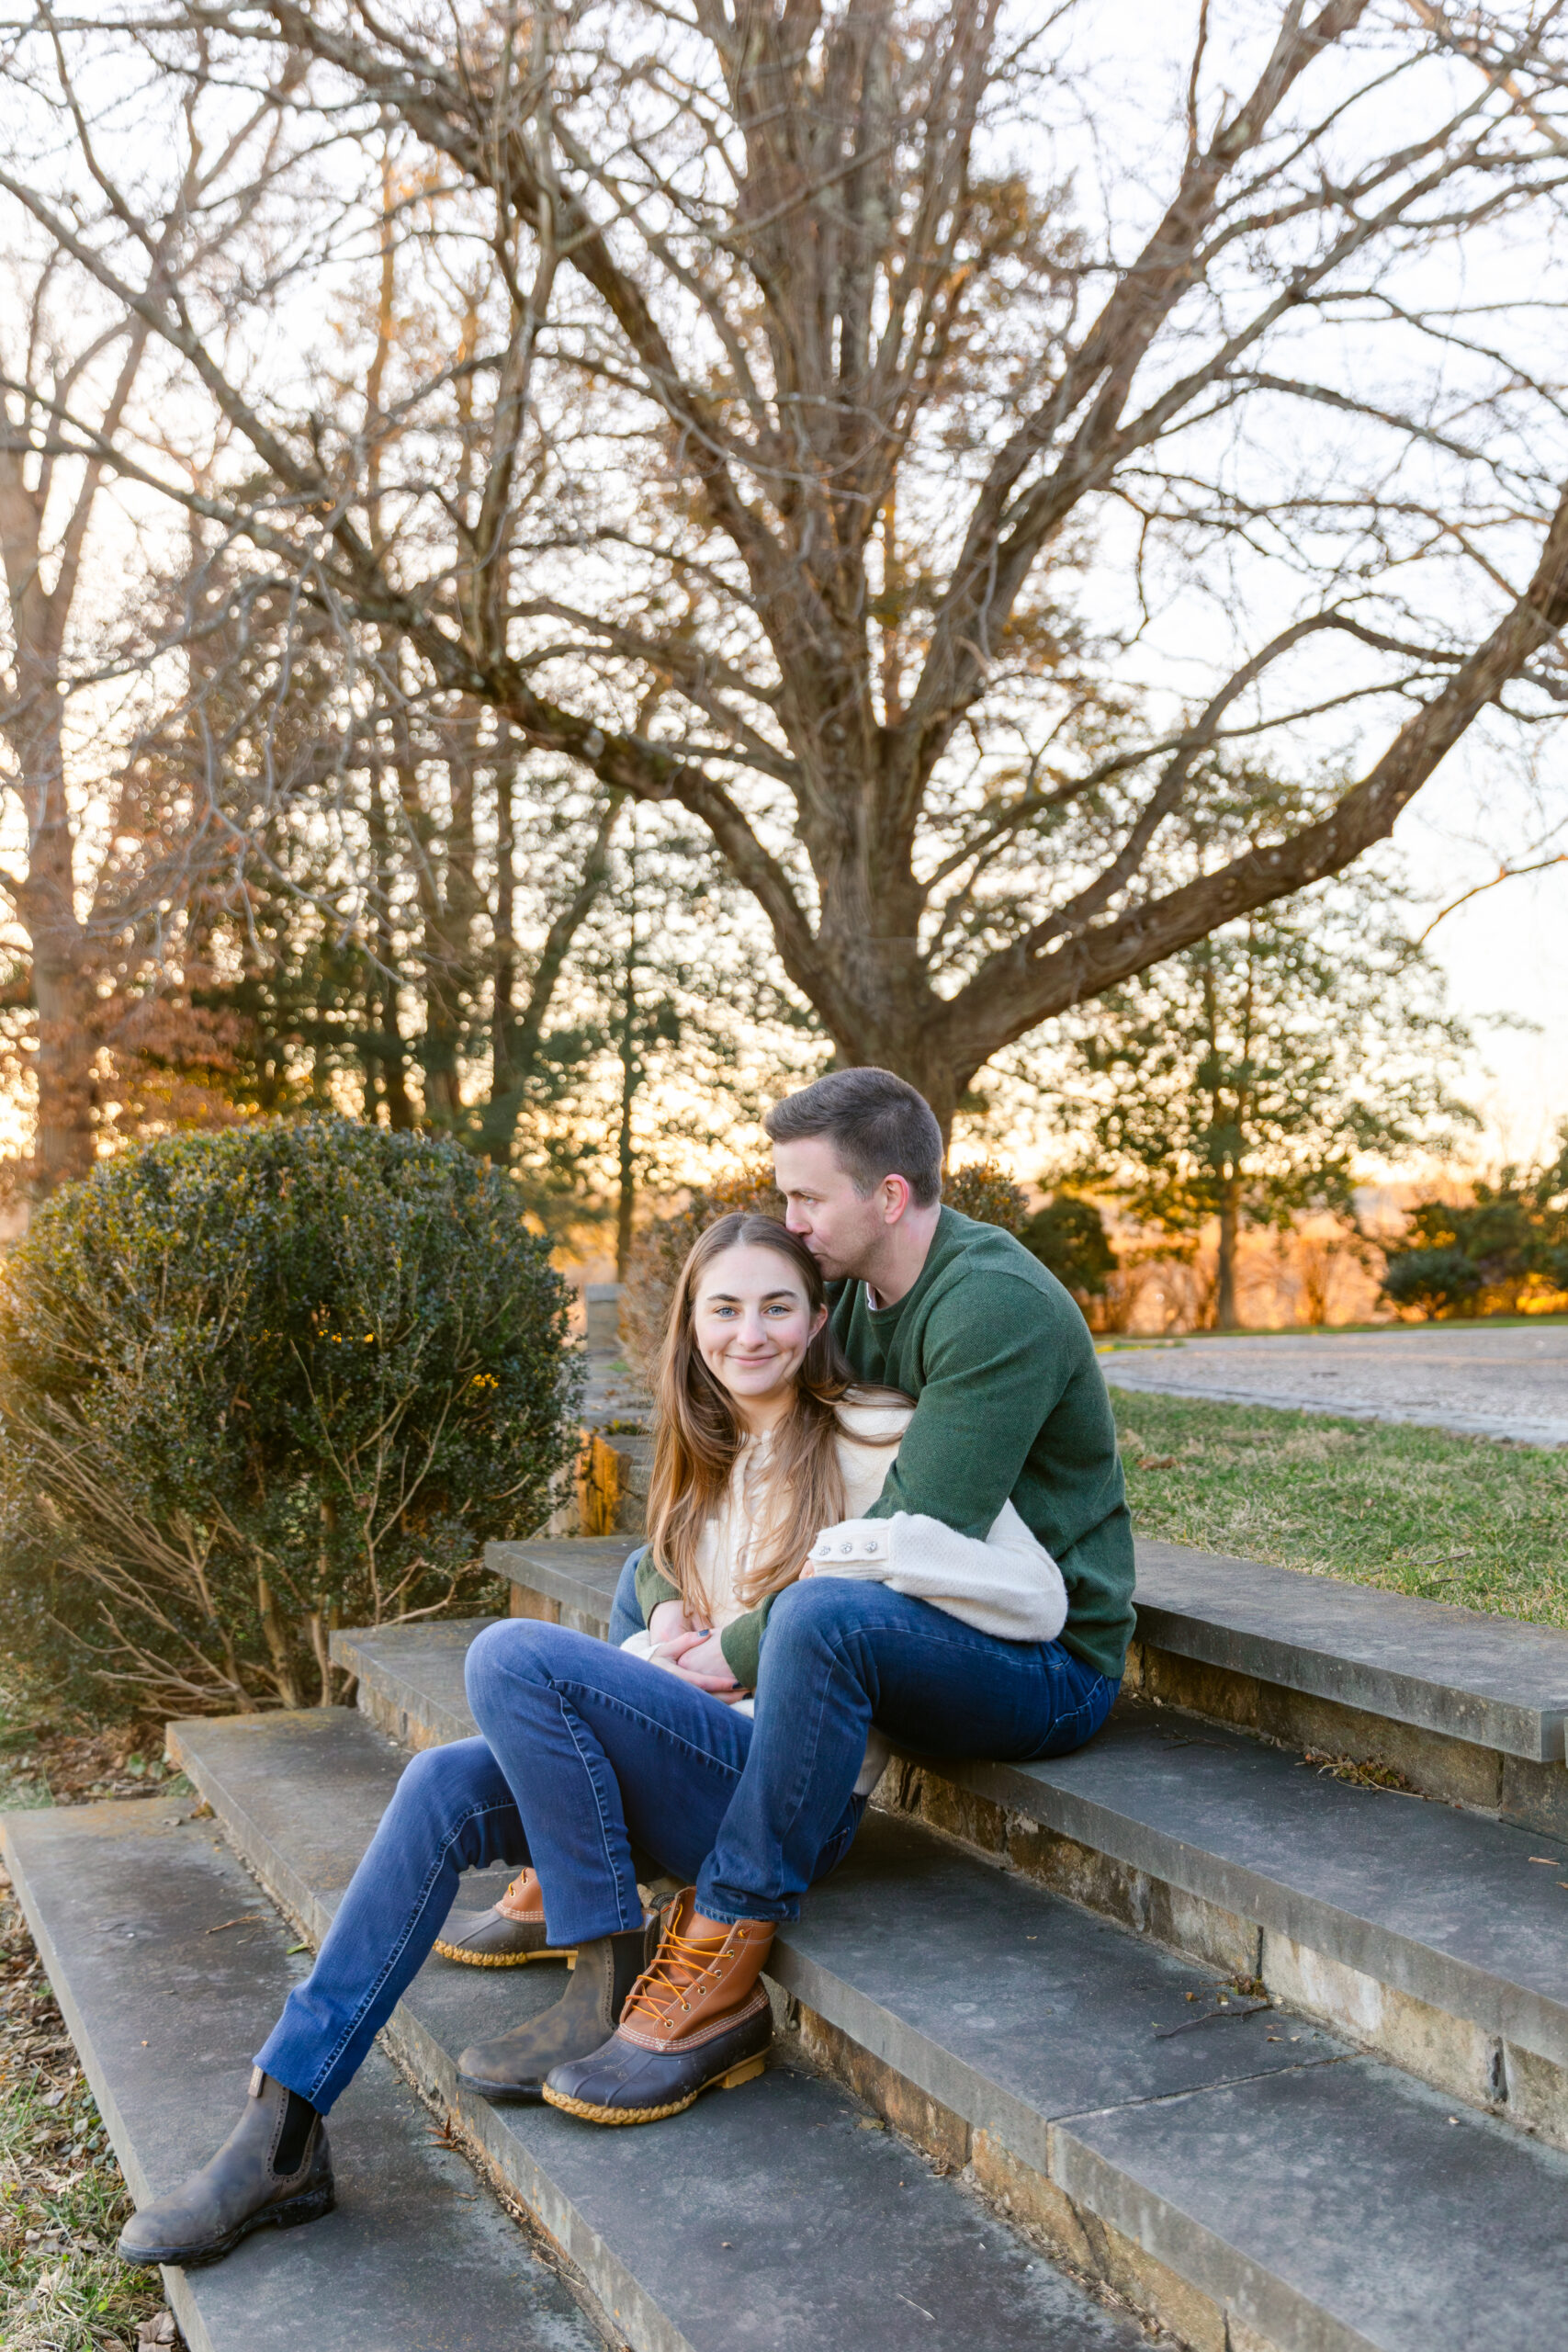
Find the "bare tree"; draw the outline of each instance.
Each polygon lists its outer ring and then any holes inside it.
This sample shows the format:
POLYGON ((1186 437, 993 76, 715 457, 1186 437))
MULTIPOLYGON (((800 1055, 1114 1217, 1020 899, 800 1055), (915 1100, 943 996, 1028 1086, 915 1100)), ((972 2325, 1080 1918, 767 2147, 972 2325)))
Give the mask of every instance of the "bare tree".
POLYGON ((96 362, 108 359, 108 385, 94 422, 97 434, 111 441, 121 425, 149 334, 144 322, 132 319, 73 350, 60 348, 51 313, 62 272, 48 265, 35 274, 23 315, 22 347, 9 362, 12 389, 0 425, 0 536, 10 619, 9 669, 0 721, 15 766, 8 778, 25 811, 27 850, 21 872, 0 872, 0 884, 28 940, 37 1015, 38 1158, 46 1184, 82 1172, 92 1155, 95 963, 89 929, 78 908, 77 845, 67 794, 63 729, 70 636, 103 468, 90 458, 80 467, 64 501, 56 501, 56 466, 62 455, 51 412, 80 394, 96 362))
MULTIPOLYGON (((1555 717, 1566 688, 1558 633, 1568 616, 1568 455, 1560 395, 1537 365, 1541 304, 1558 304, 1564 149, 1562 0, 1470 8, 1260 0, 1217 37, 1199 6, 1166 103, 1057 73, 1077 12, 1012 28, 997 0, 693 2, 686 14, 626 0, 523 13, 500 0, 381 17, 345 5, 185 6, 152 13, 17 22, 10 69, 53 123, 107 56, 134 54, 207 103, 285 90, 296 202, 327 180, 343 238, 385 234, 372 134, 395 122, 421 195, 426 266, 445 240, 470 271, 472 333, 402 391, 395 528, 378 519, 354 425, 288 390, 257 390, 152 264, 152 235, 96 152, 114 232, 82 232, 20 164, 0 181, 86 277, 176 357, 249 458, 203 510, 348 628, 394 628, 433 682, 620 792, 683 808, 763 910, 784 967, 847 1057, 886 1062, 922 1085, 945 1122, 988 1058, 1043 1022, 1235 918, 1344 869, 1378 840, 1483 713, 1516 729, 1555 717), (1264 805, 1244 846, 1204 849, 1202 782, 1242 749, 1330 777, 1297 823, 1264 805), (1140 678, 1136 662, 1183 596, 1193 622, 1140 678)), ((130 475, 142 461, 122 432, 111 459, 130 475)))
MULTIPOLYGON (((150 585, 98 530, 103 491, 123 440, 144 447, 157 414, 134 405, 154 335, 149 320, 78 271, 69 248, 80 218, 34 262, 23 250, 12 254, 6 323, 0 345, 0 538, 9 627, 0 700, 0 732, 12 761, 3 778, 19 804, 24 848, 19 870, 0 869, 0 886, 28 942, 32 1004, 36 1010, 37 1175, 44 1190, 92 1164, 102 1053, 115 1045, 134 1054, 138 1016, 115 985, 144 971, 210 847, 199 797, 130 756, 97 777, 99 852, 85 851, 81 787, 73 795, 65 740, 68 700, 155 662, 185 632, 186 613, 161 647, 142 611, 150 585)), ((275 119, 269 104, 252 102, 216 154, 206 152, 190 105, 177 110, 161 201, 145 209, 137 227, 149 277, 167 301, 183 302, 182 279, 201 279, 221 238, 247 223, 254 194, 209 219, 209 201, 243 154, 264 186, 275 119)), ((91 151, 85 119, 73 117, 91 178, 91 151)), ((125 199, 99 187, 99 218, 125 199)))

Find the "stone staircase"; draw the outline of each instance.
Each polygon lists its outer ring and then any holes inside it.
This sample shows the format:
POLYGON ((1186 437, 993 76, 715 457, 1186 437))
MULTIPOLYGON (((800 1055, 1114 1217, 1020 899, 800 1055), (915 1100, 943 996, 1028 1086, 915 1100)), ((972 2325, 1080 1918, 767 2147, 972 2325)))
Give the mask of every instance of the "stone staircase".
MULTIPOLYGON (((604 2337, 652 2352, 833 2352, 929 2343, 935 2352, 1121 2352, 1159 2330, 1197 2352, 1505 2352, 1568 2336, 1568 1636, 1275 1569, 1143 1545, 1128 1694, 1090 1747, 1054 1763, 942 1768, 896 1758, 852 1855, 773 1949, 778 2058, 761 2082, 647 2132, 597 2132, 551 2110, 494 2109, 456 2090, 455 2052, 558 1996, 558 1971, 422 1971, 385 2038, 403 2080, 378 2055, 333 2120, 344 2203, 331 2221, 169 2283, 191 2345, 232 2347, 576 2346, 604 2337)), ((254 1882, 310 1943, 321 1933, 412 1748, 471 1733, 461 1681, 474 1622, 336 1634, 334 1654, 357 1675, 358 1707, 175 1724, 170 1746, 214 1817, 159 1800, 10 1818, 8 1860, 134 2189, 164 2185, 207 2148, 299 1956, 254 1882)), ((604 1632, 625 1537, 491 1547, 517 1612, 604 1632)))

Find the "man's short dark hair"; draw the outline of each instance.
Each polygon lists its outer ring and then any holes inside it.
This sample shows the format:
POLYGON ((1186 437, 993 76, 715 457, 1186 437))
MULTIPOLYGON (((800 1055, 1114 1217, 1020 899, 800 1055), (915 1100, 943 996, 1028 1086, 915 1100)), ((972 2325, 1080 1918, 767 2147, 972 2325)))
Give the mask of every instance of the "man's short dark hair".
POLYGON ((937 1204, 942 1194, 942 1140, 938 1122, 927 1101, 916 1089, 885 1069, 866 1067, 831 1072, 781 1102, 763 1118, 764 1130, 774 1144, 826 1136, 861 1197, 868 1197, 886 1176, 897 1173, 908 1182, 914 1202, 922 1207, 937 1204))

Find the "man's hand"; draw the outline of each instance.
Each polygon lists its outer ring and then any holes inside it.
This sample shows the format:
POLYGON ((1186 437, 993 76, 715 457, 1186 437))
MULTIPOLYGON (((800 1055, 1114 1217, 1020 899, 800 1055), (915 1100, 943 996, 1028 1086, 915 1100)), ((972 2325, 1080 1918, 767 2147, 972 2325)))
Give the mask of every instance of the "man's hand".
POLYGON ((747 1694, 737 1682, 723 1653, 718 1634, 686 1632, 660 1642, 664 1659, 686 1681, 730 1704, 747 1694))

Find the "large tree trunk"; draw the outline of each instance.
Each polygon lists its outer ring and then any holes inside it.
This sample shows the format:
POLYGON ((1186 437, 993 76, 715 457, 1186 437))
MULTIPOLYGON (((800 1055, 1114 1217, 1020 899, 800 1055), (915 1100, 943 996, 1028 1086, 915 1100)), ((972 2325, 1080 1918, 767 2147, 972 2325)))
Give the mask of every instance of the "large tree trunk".
MULTIPOLYGON (((96 460, 87 462, 58 543, 53 587, 47 587, 46 526, 53 456, 44 455, 30 481, 25 461, 29 435, 0 435, 0 558, 11 610, 16 693, 5 727, 17 766, 28 833, 28 867, 20 880, 6 877, 10 897, 29 939, 37 1036, 38 1128, 34 1157, 43 1189, 88 1172, 95 1158, 96 1040, 91 1023, 97 994, 88 938, 76 911, 75 843, 66 802, 62 740, 62 679, 67 632, 100 478, 96 460)), ((148 324, 131 325, 117 377, 98 427, 106 445, 118 434, 145 346, 148 324)))

